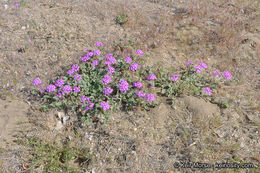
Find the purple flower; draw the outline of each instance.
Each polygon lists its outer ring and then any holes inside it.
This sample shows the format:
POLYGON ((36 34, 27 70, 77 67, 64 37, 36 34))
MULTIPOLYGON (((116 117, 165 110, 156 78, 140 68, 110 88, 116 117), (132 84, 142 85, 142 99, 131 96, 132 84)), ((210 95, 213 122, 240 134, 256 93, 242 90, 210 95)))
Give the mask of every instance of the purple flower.
POLYGON ((194 64, 190 61, 186 61, 186 66, 191 66, 189 65, 194 64))
POLYGON ((80 100, 83 104, 86 100, 86 97, 87 96, 83 95, 80 100))
POLYGON ((88 49, 85 49, 82 51, 87 52, 88 52, 88 49))
POLYGON ((136 63, 134 63, 130 65, 130 70, 132 71, 136 71, 137 70, 139 65, 136 63))
POLYGON ((207 69, 207 65, 205 63, 201 62, 200 64, 199 62, 199 66, 203 69, 207 69))
POLYGON ((105 61, 104 64, 108 66, 112 65, 111 64, 111 62, 109 61, 105 61))
POLYGON ((42 94, 44 92, 44 88, 41 86, 39 89, 39 90, 42 94))
POLYGON ((137 88, 140 88, 144 85, 140 82, 136 82, 132 85, 137 88))
POLYGON ((101 55, 101 51, 99 50, 94 50, 93 53, 96 57, 97 56, 101 55))
POLYGON ((212 75, 213 75, 220 78, 221 77, 221 73, 217 70, 216 69, 213 73, 212 71, 212 75))
POLYGON ((56 81, 55 84, 56 86, 60 87, 64 84, 64 80, 60 79, 56 81))
POLYGON ((95 54, 93 52, 89 52, 88 51, 87 56, 91 57, 95 54))
POLYGON ((127 56, 125 59, 125 62, 129 64, 130 63, 132 63, 132 59, 131 58, 127 56))
POLYGON ((178 80, 178 75, 174 74, 175 75, 171 75, 171 80, 174 82, 178 80))
POLYGON ((115 64, 116 62, 115 56, 114 58, 112 54, 108 54, 105 56, 105 60, 109 61, 111 64, 115 64))
POLYGON ((50 84, 50 85, 46 87, 46 91, 48 92, 52 92, 56 90, 56 86, 52 84, 50 84))
POLYGON ((74 87, 73 89, 74 93, 76 93, 80 92, 80 87, 74 87))
POLYGON ((119 89, 121 92, 122 94, 124 92, 125 94, 128 90, 128 82, 123 79, 121 81, 120 79, 120 84, 119 89))
POLYGON ((106 87, 104 90, 104 95, 110 95, 113 91, 114 90, 110 87, 106 87))
POLYGON ((67 73, 70 77, 75 71, 73 69, 71 69, 67 71, 67 73))
POLYGON ((194 70, 198 73, 201 73, 202 71, 201 67, 199 66, 194 66, 194 70))
POLYGON ((157 78, 155 74, 149 74, 147 78, 148 81, 152 80, 156 80, 157 78))
POLYGON ((99 63, 99 61, 97 60, 93 60, 92 63, 92 65, 96 67, 99 63))
POLYGON ((155 99, 155 98, 154 94, 150 93, 148 93, 147 95, 146 93, 145 99, 149 102, 156 100, 155 99))
POLYGON ((111 67, 112 66, 108 66, 108 71, 107 69, 108 73, 113 74, 115 72, 115 68, 111 67))
POLYGON ((101 102, 100 105, 103 109, 105 111, 109 109, 110 109, 110 104, 109 106, 108 102, 101 102))
POLYGON ((63 92, 66 94, 68 94, 72 91, 72 87, 69 85, 65 85, 63 88, 63 92))
POLYGON ((85 63, 85 62, 89 60, 91 58, 87 55, 86 55, 82 57, 81 56, 81 61, 85 63))
POLYGON ((135 93, 137 94, 136 95, 139 97, 145 98, 143 97, 145 97, 145 93, 143 91, 139 91, 135 93))
POLYGON ((99 47, 102 47, 104 45, 100 42, 96 42, 95 45, 95 46, 99 47))
POLYGON ((94 103, 91 102, 90 104, 89 102, 85 109, 88 110, 92 110, 94 106, 94 103))
POLYGON ((139 56, 143 56, 144 54, 142 50, 136 50, 136 52, 139 56))
POLYGON ((80 68, 81 67, 77 64, 74 64, 71 69, 73 69, 74 72, 78 71, 80 68))
POLYGON ((102 82, 104 85, 108 85, 112 80, 111 76, 107 75, 104 75, 103 80, 102 78, 102 82))
POLYGON ((82 79, 82 75, 78 74, 75 74, 74 79, 74 80, 79 81, 82 79))
POLYGON ((224 71, 223 73, 223 77, 228 80, 229 80, 233 77, 232 76, 228 71, 224 71))
POLYGON ((209 87, 205 87, 207 88, 204 88, 204 92, 210 96, 211 94, 212 96, 212 91, 209 87))
POLYGON ((62 98, 62 94, 60 93, 59 92, 56 96, 61 99, 62 98))
POLYGON ((41 84, 42 82, 40 78, 36 78, 33 80, 33 84, 34 86, 37 85, 41 84))
POLYGON ((14 5, 15 7, 19 7, 20 5, 20 3, 15 3, 14 5))

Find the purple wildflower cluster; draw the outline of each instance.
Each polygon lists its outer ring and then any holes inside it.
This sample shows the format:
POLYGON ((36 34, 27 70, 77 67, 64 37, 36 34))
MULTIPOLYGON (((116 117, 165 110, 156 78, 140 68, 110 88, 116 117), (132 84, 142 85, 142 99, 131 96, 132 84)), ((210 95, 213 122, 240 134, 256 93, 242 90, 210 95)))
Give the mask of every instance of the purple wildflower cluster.
POLYGON ((132 63, 132 59, 131 58, 127 56, 125 59, 125 62, 129 64, 132 63))
POLYGON ((50 85, 46 87, 46 91, 49 92, 54 92, 56 90, 56 86, 52 84, 50 84, 50 85))
POLYGON ((96 57, 97 56, 101 55, 101 51, 99 50, 94 50, 93 53, 96 57))
POLYGON ((204 88, 204 92, 210 96, 211 94, 212 96, 212 91, 209 87, 205 87, 207 88, 204 88))
POLYGON ((56 86, 58 87, 62 87, 64 84, 64 80, 60 79, 58 79, 55 83, 56 86))
POLYGON ((140 82, 136 82, 132 84, 134 85, 133 86, 137 88, 142 88, 143 84, 140 82))
POLYGON ((69 94, 72 90, 72 87, 69 85, 65 85, 62 90, 63 90, 64 95, 65 94, 69 94))
POLYGON ((136 63, 134 63, 130 65, 130 70, 132 71, 136 71, 137 70, 139 65, 136 63))
POLYGON ((100 42, 96 42, 95 45, 95 46, 99 47, 102 47, 104 45, 100 42))
POLYGON ((145 95, 145 99, 149 102, 151 102, 155 100, 155 98, 154 94, 150 93, 149 93, 145 95))
POLYGON ((107 71, 109 72, 107 73, 113 74, 115 72, 115 68, 113 68, 113 67, 109 65, 107 71))
POLYGON ((73 89, 73 92, 76 93, 80 92, 80 90, 81 92, 80 87, 75 86, 73 89))
POLYGON ((128 90, 128 82, 123 79, 121 79, 120 82, 119 91, 120 89, 121 93, 126 93, 128 90))
POLYGON ((149 74, 147 78, 148 81, 152 80, 156 80, 157 78, 155 74, 149 74))
POLYGON ((106 87, 104 90, 104 95, 110 95, 113 91, 114 90, 110 87, 106 87))
POLYGON ((105 111, 111 108, 110 107, 110 106, 108 102, 101 102, 100 105, 103 109, 105 111))
POLYGON ((78 74, 75 74, 74 76, 74 80, 79 82, 82 78, 82 75, 78 74))
POLYGON ((36 85, 40 85, 42 82, 40 78, 35 78, 33 81, 33 85, 36 86, 36 85))
POLYGON ((145 93, 142 91, 137 91, 136 94, 138 97, 144 98, 145 97, 145 93))
POLYGON ((178 80, 178 75, 174 74, 175 75, 171 75, 171 79, 174 83, 175 82, 178 80))
POLYGON ((107 54, 105 57, 106 62, 104 64, 108 65, 113 64, 117 63, 116 62, 116 58, 112 56, 114 55, 110 54, 107 54))
POLYGON ((233 77, 232 76, 228 71, 224 71, 223 73, 223 77, 228 80, 229 80, 233 77))
POLYGON ((97 60, 93 60, 92 63, 92 65, 96 67, 97 65, 98 67, 99 61, 97 60))
POLYGON ((112 80, 111 76, 107 75, 104 75, 103 80, 102 78, 102 82, 104 85, 108 85, 112 80))
POLYGON ((141 50, 136 50, 136 52, 140 57, 144 55, 143 51, 141 50))

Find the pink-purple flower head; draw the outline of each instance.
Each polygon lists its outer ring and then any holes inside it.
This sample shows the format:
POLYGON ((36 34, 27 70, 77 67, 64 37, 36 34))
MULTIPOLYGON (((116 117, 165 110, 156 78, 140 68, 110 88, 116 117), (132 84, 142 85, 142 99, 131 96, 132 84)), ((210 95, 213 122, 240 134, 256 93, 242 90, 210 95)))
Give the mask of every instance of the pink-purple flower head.
POLYGON ((72 73, 76 72, 72 69, 69 69, 67 72, 67 74, 70 76, 74 74, 72 73))
POLYGON ((152 80, 156 80, 157 78, 155 74, 149 74, 147 78, 148 81, 152 80))
POLYGON ((15 3, 14 5, 15 7, 19 7, 20 5, 20 3, 15 3))
POLYGON ((72 91, 72 87, 69 85, 65 85, 63 88, 63 93, 68 94, 72 91))
POLYGON ((56 81, 55 84, 57 87, 62 87, 64 84, 64 80, 60 79, 56 81))
POLYGON ((198 73, 201 73, 202 71, 201 67, 199 66, 194 66, 194 70, 198 73))
POLYGON ((95 45, 95 46, 99 47, 102 47, 104 45, 100 42, 96 42, 95 45))
POLYGON ((77 72, 80 68, 81 67, 77 64, 74 64, 71 69, 75 72, 77 72))
POLYGON ((104 75, 103 80, 102 78, 102 82, 104 85, 108 85, 112 80, 111 76, 107 75, 104 75))
POLYGON ((83 103, 86 101, 88 102, 92 100, 91 99, 90 97, 87 97, 84 95, 82 96, 80 101, 83 103))
POLYGON ((230 80, 232 77, 231 73, 227 71, 224 71, 223 73, 223 77, 228 80, 230 80))
POLYGON ((113 74, 115 72, 115 68, 114 68, 110 66, 108 66, 108 70, 107 68, 108 73, 113 74))
POLYGON ((86 55, 82 57, 81 56, 81 61, 85 63, 87 61, 90 59, 90 56, 86 55))
POLYGON ((39 93, 43 93, 45 90, 42 85, 38 90, 41 92, 39 93))
POLYGON ((145 93, 142 91, 137 91, 136 94, 138 97, 144 98, 145 97, 145 93))
POLYGON ((119 89, 121 92, 122 93, 126 93, 128 90, 128 82, 123 79, 121 79, 119 83, 120 83, 119 89))
POLYGON ((140 56, 143 56, 144 55, 143 51, 138 49, 137 51, 136 49, 136 53, 140 56))
POLYGON ((81 92, 80 87, 75 86, 73 89, 73 92, 76 93, 80 92, 80 90, 81 92))
POLYGON ((174 83, 175 82, 178 80, 178 75, 174 74, 175 75, 171 75, 171 79, 174 83))
POLYGON ((96 67, 97 65, 98 67, 99 61, 97 60, 93 60, 92 63, 92 65, 96 67))
POLYGON ((134 72, 135 71, 137 70, 139 65, 136 63, 134 63, 130 65, 130 70, 134 72))
POLYGON ((52 84, 50 84, 50 85, 46 87, 46 91, 50 93, 50 92, 54 92, 56 90, 56 86, 52 84))
POLYGON ((40 78, 35 78, 33 81, 33 85, 36 86, 36 85, 40 85, 42 82, 40 78))
POLYGON ((131 58, 127 56, 125 59, 125 62, 129 64, 132 63, 132 59, 131 58))
POLYGON ((111 108, 110 107, 110 106, 108 102, 101 102, 100 105, 103 109, 105 111, 111 108))
POLYGON ((101 51, 99 50, 94 50, 93 53, 96 57, 97 56, 101 55, 101 51))
POLYGON ((110 87, 106 87, 104 90, 104 95, 110 95, 113 91, 114 90, 110 87))
POLYGON ((149 93, 145 95, 145 99, 149 102, 151 102, 155 100, 155 98, 154 94, 150 93, 149 93))
POLYGON ((212 91, 209 87, 205 87, 207 88, 204 88, 204 92, 210 96, 211 94, 212 96, 212 91))
POLYGON ((116 59, 115 56, 114 58, 112 54, 108 54, 105 56, 105 60, 109 62, 111 63, 109 64, 115 64, 116 63, 116 59))
POLYGON ((141 87, 142 89, 143 84, 142 83, 138 81, 138 82, 133 83, 133 86, 140 89, 141 87))
POLYGON ((62 93, 59 92, 56 96, 61 99, 62 97, 62 93))
POLYGON ((91 57, 95 54, 92 52, 88 52, 86 55, 90 57, 91 57))
POLYGON ((79 82, 82 78, 82 75, 78 74, 75 74, 74 76, 74 80, 79 82))
POLYGON ((186 61, 186 66, 191 66, 189 65, 194 64, 190 61, 186 61))
POLYGON ((212 71, 212 75, 219 78, 221 77, 221 73, 217 70, 216 69, 213 73, 212 71))
POLYGON ((200 64, 199 62, 199 66, 203 69, 207 69, 207 67, 206 63, 201 62, 200 64))
POLYGON ((94 106, 94 103, 90 102, 91 103, 88 103, 85 109, 88 110, 92 110, 94 106))

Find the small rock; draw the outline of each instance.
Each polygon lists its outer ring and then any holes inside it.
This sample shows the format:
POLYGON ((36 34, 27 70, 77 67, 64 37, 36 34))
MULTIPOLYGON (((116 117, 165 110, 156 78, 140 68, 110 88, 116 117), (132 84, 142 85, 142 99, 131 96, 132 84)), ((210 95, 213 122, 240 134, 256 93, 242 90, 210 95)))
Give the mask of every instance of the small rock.
POLYGON ((64 116, 62 119, 63 124, 66 124, 67 120, 69 120, 70 117, 68 116, 64 116))
POLYGON ((4 6, 5 10, 9 9, 8 8, 8 5, 6 3, 4 6))
POLYGON ((21 30, 22 29, 25 30, 26 28, 26 26, 22 26, 21 30))
POLYGON ((59 119, 61 120, 65 115, 65 113, 63 112, 58 112, 57 114, 59 119))
POLYGON ((61 121, 58 121, 56 125, 55 130, 60 130, 63 126, 61 121))

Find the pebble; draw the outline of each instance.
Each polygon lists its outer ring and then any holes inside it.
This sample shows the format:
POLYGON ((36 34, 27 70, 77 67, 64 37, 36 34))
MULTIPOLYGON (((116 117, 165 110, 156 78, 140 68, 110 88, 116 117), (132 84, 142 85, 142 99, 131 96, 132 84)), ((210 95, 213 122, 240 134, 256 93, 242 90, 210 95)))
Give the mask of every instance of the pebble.
POLYGON ((4 6, 5 10, 9 9, 8 8, 8 5, 6 3, 4 6))

